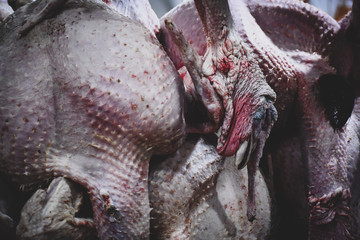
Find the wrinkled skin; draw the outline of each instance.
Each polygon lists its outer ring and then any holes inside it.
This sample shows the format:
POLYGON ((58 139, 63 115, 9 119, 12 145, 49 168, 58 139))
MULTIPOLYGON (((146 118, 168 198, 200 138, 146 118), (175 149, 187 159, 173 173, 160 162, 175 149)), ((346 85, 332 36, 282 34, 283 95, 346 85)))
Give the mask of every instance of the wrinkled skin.
POLYGON ((97 236, 93 221, 89 218, 81 218, 74 215, 79 212, 83 199, 83 193, 79 187, 69 180, 59 177, 52 181, 46 191, 41 189, 37 190, 24 206, 21 213, 20 221, 16 229, 18 239, 45 239, 90 239, 95 240, 97 236))
MULTIPOLYGON (((106 1, 110 8, 100 2, 48 0, 31 3, 19 9, 1 25, 0 52, 4 57, 1 62, 0 124, 1 134, 0 149, 1 153, 0 166, 2 171, 14 181, 20 183, 34 183, 58 176, 63 176, 84 186, 89 193, 94 215, 94 223, 100 239, 149 238, 149 208, 147 182, 149 158, 154 154, 167 154, 176 150, 184 140, 185 130, 205 133, 217 131, 222 123, 217 150, 220 154, 227 155, 241 154, 235 160, 236 165, 244 166, 250 157, 249 179, 250 189, 254 189, 256 171, 265 141, 276 118, 276 111, 272 105, 276 95, 266 83, 258 67, 253 61, 249 51, 244 48, 233 28, 227 5, 221 4, 220 13, 227 10, 227 16, 212 11, 217 3, 197 2, 207 8, 202 13, 209 11, 216 16, 226 16, 217 30, 224 37, 219 40, 213 31, 216 23, 203 19, 205 31, 209 37, 208 51, 202 59, 181 40, 177 44, 181 51, 189 51, 190 55, 182 54, 183 60, 196 60, 196 66, 187 65, 194 86, 189 92, 185 92, 177 72, 154 36, 157 31, 156 20, 151 21, 153 14, 133 19, 125 18, 121 13, 134 17, 113 1, 106 1), (188 100, 202 103, 206 121, 198 128, 189 123, 185 128, 183 111, 184 107, 183 96, 184 92, 188 100), (23 63, 20 68, 14 68, 19 62, 23 63)), ((181 35, 169 21, 170 36, 175 37, 181 35)), ((251 206, 255 206, 255 191, 247 196, 251 206)), ((255 208, 247 208, 248 218, 252 219, 255 214, 255 208)), ((36 201, 30 201, 23 213, 32 208, 36 201)), ((81 222, 73 221, 73 227, 81 228, 81 222)), ((38 219, 47 219, 47 215, 40 215, 38 219)))
POLYGON ((168 157, 156 157, 152 161, 149 178, 150 205, 153 209, 151 213, 151 233, 154 239, 254 239, 266 239, 270 232, 270 200, 268 190, 262 175, 258 171, 255 180, 257 186, 255 190, 256 202, 256 219, 248 222, 246 203, 248 199, 248 178, 246 169, 237 169, 235 157, 221 157, 216 150, 216 135, 207 135, 200 137, 196 135, 189 135, 183 146, 174 154, 168 157))
MULTIPOLYGON (((265 239, 270 233, 270 198, 264 184, 264 179, 257 169, 265 140, 276 117, 276 111, 273 107, 270 99, 274 100, 274 93, 268 87, 250 50, 245 47, 234 31, 231 17, 226 1, 196 1, 196 9, 188 13, 180 7, 180 15, 177 7, 163 17, 160 38, 166 50, 181 74, 185 86, 187 105, 186 118, 189 132, 205 133, 210 132, 217 128, 219 115, 224 111, 224 121, 220 129, 216 150, 214 141, 188 138, 185 144, 173 155, 167 158, 153 159, 152 164, 157 166, 150 169, 150 201, 152 209, 152 236, 157 239, 242 239, 265 239), (192 35, 207 38, 207 44, 201 44, 202 51, 195 52, 198 43, 204 42, 195 40, 191 42, 195 50, 187 43, 177 31, 176 27, 194 26, 192 22, 185 22, 199 14, 204 30, 200 35, 192 35), (214 87, 217 94, 222 100, 219 105, 217 99, 207 100, 207 96, 200 97, 203 105, 208 106, 206 101, 210 101, 214 107, 208 109, 209 115, 198 119, 194 113, 203 110, 196 94, 201 94, 201 90, 194 90, 197 86, 192 81, 200 78, 203 86, 209 81, 214 87), (248 161, 248 173, 236 169, 245 165, 248 161), (236 152, 235 157, 223 159, 220 155, 232 155, 236 152), (190 18, 181 14, 189 14, 190 18), (162 161, 158 166, 158 161, 162 161)), ((185 3, 185 8, 190 5, 185 3)))
POLYGON ((234 29, 234 24, 227 1, 195 1, 195 5, 200 18, 196 18, 196 13, 192 10, 188 12, 191 2, 187 2, 174 9, 164 16, 162 20, 162 32, 160 38, 166 50, 183 77, 186 92, 187 102, 196 102, 199 97, 202 101, 195 106, 187 104, 190 109, 185 115, 189 132, 203 133, 214 132, 222 121, 218 139, 217 150, 220 155, 227 156, 235 155, 236 163, 239 168, 244 167, 247 163, 249 192, 248 199, 247 216, 250 221, 255 218, 255 198, 254 193, 256 173, 264 145, 273 124, 277 117, 277 113, 273 105, 275 94, 265 82, 265 77, 261 72, 251 50, 245 46, 234 29), (188 42, 176 27, 178 23, 180 28, 190 26, 197 26, 200 19, 204 31, 198 28, 194 31, 187 31, 195 38, 188 42), (194 113, 201 112, 201 102, 207 109, 208 115, 199 121, 194 113), (200 50, 206 48, 205 52, 198 51, 200 41, 196 42, 202 34, 206 36, 206 45, 201 44, 200 50), (195 17, 197 25, 190 22, 182 22, 183 19, 194 19, 195 17), (210 84, 214 89, 214 94, 208 91, 211 87, 203 88, 210 84), (220 96, 220 101, 215 96, 220 96), (201 83, 200 87, 197 82, 201 83), (188 72, 184 69, 184 65, 188 72), (223 113, 224 117, 220 117, 223 113))
MULTIPOLYGON (((274 236, 279 238, 342 239, 357 238, 356 227, 351 226, 359 223, 358 205, 359 201, 359 190, 357 184, 360 174, 356 170, 359 151, 358 125, 359 103, 357 89, 359 72, 358 67, 359 43, 358 24, 358 1, 354 1, 354 12, 338 24, 323 12, 305 4, 287 1, 240 1, 230 3, 236 29, 248 48, 252 48, 261 69, 271 87, 277 92, 278 99, 275 105, 279 113, 279 120, 265 148, 265 156, 274 162, 274 185, 277 207, 274 221, 279 230, 274 232, 274 236), (342 100, 343 95, 351 96, 352 89, 354 105, 348 114, 348 99, 342 100), (327 100, 327 96, 334 97, 335 102, 327 100), (285 236, 287 232, 291 232, 291 236, 285 236), (294 231, 282 231, 290 228, 294 231)), ((209 122, 199 127, 200 131, 206 132, 218 128, 222 113, 228 119, 232 119, 229 97, 224 95, 220 84, 214 88, 225 105, 210 113, 209 122)), ((190 36, 183 31, 185 38, 191 42, 200 55, 211 56, 216 50, 204 52, 207 48, 205 37, 203 42, 198 41, 203 32, 190 31, 190 36)), ((187 61, 180 54, 172 56, 172 47, 169 54, 178 68, 187 61)), ((227 128, 232 129, 225 122, 220 132, 223 136, 227 134, 227 128)), ((224 137, 220 138, 217 149, 221 151, 224 137)), ((220 67, 213 63, 216 69, 222 74, 226 68, 220 67)), ((197 75, 189 70, 192 80, 196 82, 197 75)), ((200 22, 196 20, 189 26, 201 26, 200 22)), ((189 84, 186 94, 195 92, 189 84)), ((196 132, 197 123, 188 128, 196 132)), ((181 22, 172 21, 181 29, 181 22)), ((173 35, 179 36, 173 27, 173 35)), ((210 99, 202 96, 200 101, 210 99)), ((106 198, 108 194, 99 194, 106 198)), ((230 136, 235 136, 229 129, 230 136)), ((249 132, 253 130, 250 123, 249 132)), ((210 79, 214 73, 210 71, 210 79)), ((241 116, 250 117, 242 113, 241 116)), ((182 8, 182 14, 186 14, 182 8)))
MULTIPOLYGON (((353 217, 358 218, 351 213, 356 209, 351 208, 351 201, 357 201, 356 197, 351 200, 351 187, 355 182, 353 175, 357 166, 359 154, 359 103, 357 90, 359 71, 357 67, 359 63, 358 58, 360 52, 353 42, 358 42, 358 1, 354 1, 353 12, 350 16, 350 20, 339 24, 324 13, 317 9, 302 3, 293 4, 283 1, 265 4, 254 1, 248 1, 249 7, 257 21, 269 38, 273 40, 276 45, 282 48, 283 54, 287 61, 293 63, 298 85, 298 95, 294 106, 298 114, 289 115, 294 117, 293 124, 286 124, 292 130, 291 134, 282 134, 274 129, 273 137, 269 142, 274 164, 277 163, 274 173, 275 179, 275 190, 279 200, 278 204, 280 211, 291 213, 287 205, 298 207, 294 215, 297 219, 285 217, 284 222, 291 222, 291 226, 308 233, 309 239, 346 239, 357 238, 357 227, 353 227, 353 217), (282 15, 294 21, 275 28, 277 21, 281 22, 282 15), (312 33, 312 39, 311 44, 305 44, 307 37, 306 33, 312 33), (297 32, 304 33, 304 39, 292 37, 297 32), (278 20, 273 18, 272 12, 281 12, 278 20), (284 192, 289 189, 288 182, 298 190, 284 192), (305 217, 301 212, 304 207, 307 211, 305 217), (333 101, 327 101, 325 96, 330 96, 333 101), (299 169, 303 169, 303 174, 298 175, 299 169), (271 27, 274 31, 265 31, 271 27), (293 183, 294 176, 299 177, 293 183), (282 34, 275 33, 282 29, 282 34), (294 54, 295 49, 301 50, 294 54), (267 21, 272 18, 274 22, 267 21), (295 222, 300 219, 300 224, 295 222), (284 171, 285 167, 289 172, 284 171)), ((269 83, 277 91, 276 84, 272 84, 270 79, 269 83)), ((281 112, 278 118, 281 122, 281 112)), ((244 26, 243 33, 247 32, 244 26)))
POLYGON ((152 32, 134 21, 121 15, 100 2, 82 1, 38 1, 20 8, 3 22, 0 28, 0 87, 0 132, 0 166, 1 172, 17 182, 23 184, 35 183, 56 176, 63 176, 79 183, 88 190, 92 204, 95 224, 100 239, 149 238, 149 207, 147 186, 148 164, 152 154, 166 154, 175 150, 181 145, 185 132, 183 113, 183 87, 178 74, 164 51, 152 32))
MULTIPOLYGON (((271 189, 274 193, 276 205, 273 222, 274 228, 273 236, 278 238, 321 239, 340 239, 357 238, 357 228, 352 225, 358 223, 358 213, 359 191, 356 183, 359 175, 356 171, 359 153, 359 102, 358 98, 359 58, 359 16, 359 1, 354 1, 353 12, 339 23, 320 10, 312 6, 296 1, 261 1, 250 0, 246 1, 228 1, 235 24, 235 28, 248 47, 252 49, 269 84, 277 94, 276 108, 279 116, 265 149, 264 157, 274 163, 273 185, 271 189)), ((200 23, 194 15, 195 6, 190 3, 185 3, 173 13, 173 20, 182 31, 186 39, 191 42, 199 54, 203 53, 206 41, 202 31, 197 30, 200 23)), ((171 49, 173 62, 180 64, 178 51, 171 49)))

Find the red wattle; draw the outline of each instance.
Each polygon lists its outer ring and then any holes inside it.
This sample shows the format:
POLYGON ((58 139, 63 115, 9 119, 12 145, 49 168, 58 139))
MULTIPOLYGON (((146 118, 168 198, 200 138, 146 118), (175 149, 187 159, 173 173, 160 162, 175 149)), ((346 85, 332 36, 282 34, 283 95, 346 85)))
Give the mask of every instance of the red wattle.
POLYGON ((241 143, 249 137, 251 133, 252 125, 252 107, 250 95, 246 95, 241 98, 235 99, 234 104, 235 108, 234 113, 229 132, 224 145, 217 149, 219 154, 225 156, 231 156, 235 154, 239 147, 241 143))

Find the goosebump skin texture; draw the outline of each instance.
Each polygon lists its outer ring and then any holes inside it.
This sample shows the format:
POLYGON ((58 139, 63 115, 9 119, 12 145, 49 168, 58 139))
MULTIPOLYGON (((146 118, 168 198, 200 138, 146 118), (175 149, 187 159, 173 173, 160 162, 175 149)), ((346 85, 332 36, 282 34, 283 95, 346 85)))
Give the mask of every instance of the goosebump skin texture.
POLYGON ((118 238, 149 238, 149 206, 147 182, 149 160, 152 154, 164 154, 173 151, 182 143, 185 132, 183 113, 183 88, 178 74, 160 44, 150 31, 138 23, 117 13, 101 2, 85 1, 69 1, 62 3, 55 1, 38 1, 21 8, 3 22, 0 28, 0 87, 0 169, 15 181, 22 184, 34 183, 56 176, 63 176, 83 185, 89 193, 93 207, 95 225, 100 239, 118 238), (56 12, 47 10, 54 6, 58 7, 56 12))

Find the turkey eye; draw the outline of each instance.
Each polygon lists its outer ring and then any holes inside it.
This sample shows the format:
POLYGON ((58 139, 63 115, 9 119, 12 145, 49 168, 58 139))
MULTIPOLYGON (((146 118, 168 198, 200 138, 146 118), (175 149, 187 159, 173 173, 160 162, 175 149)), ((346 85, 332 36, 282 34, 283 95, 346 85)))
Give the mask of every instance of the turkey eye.
POLYGON ((336 130, 341 129, 345 124, 350 116, 354 106, 354 93, 352 88, 347 79, 341 76, 332 74, 327 74, 320 77, 318 81, 320 94, 320 99, 325 108, 325 112, 326 116, 329 121, 331 126, 336 130))

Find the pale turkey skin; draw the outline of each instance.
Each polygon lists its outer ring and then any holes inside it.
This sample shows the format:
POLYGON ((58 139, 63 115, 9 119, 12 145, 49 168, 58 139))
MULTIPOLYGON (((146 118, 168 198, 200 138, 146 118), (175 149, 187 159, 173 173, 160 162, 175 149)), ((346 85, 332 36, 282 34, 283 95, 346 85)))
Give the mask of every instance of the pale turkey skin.
POLYGON ((0 3, 0 23, 8 16, 13 13, 13 10, 9 5, 7 1, 8 0, 1 0, 0 3))
POLYGON ((83 193, 78 185, 70 180, 59 177, 54 179, 46 190, 40 189, 35 192, 22 208, 20 220, 16 228, 16 233, 17 239, 28 240, 36 239, 39 240, 46 240, 50 239, 54 240, 67 239, 81 240, 79 239, 97 240, 97 234, 92 219, 85 217, 77 217, 76 213, 80 211, 80 208, 83 203, 83 193))
POLYGON ((245 239, 253 240, 258 239, 266 239, 270 235, 271 202, 268 190, 262 174, 258 170, 255 178, 256 186, 255 190, 256 202, 256 219, 250 223, 246 217, 248 194, 248 175, 246 169, 238 170, 235 161, 235 157, 221 157, 216 150, 216 136, 203 136, 189 135, 183 146, 174 154, 166 158, 153 158, 149 178, 150 202, 153 209, 151 213, 152 218, 151 232, 154 239, 245 239))
POLYGON ((47 8, 47 1, 37 1, 18 10, 0 26, 0 53, 2 57, 0 61, 0 167, 2 172, 21 184, 36 182, 59 175, 67 177, 83 185, 88 189, 93 206, 95 224, 101 239, 116 238, 149 238, 149 208, 147 184, 148 162, 152 154, 162 154, 174 151, 181 145, 185 132, 183 112, 183 85, 173 65, 152 33, 144 27, 130 19, 119 14, 100 2, 90 1, 69 1, 53 12, 42 18, 32 14, 47 8))
MULTIPOLYGON (((275 238, 286 239, 355 239, 359 238, 358 219, 359 191, 357 185, 359 177, 359 119, 358 112, 359 46, 359 1, 354 0, 352 12, 339 22, 315 7, 300 1, 280 0, 259 1, 255 0, 228 1, 236 30, 247 47, 251 49, 268 83, 277 94, 275 105, 279 116, 266 145, 262 161, 268 160, 274 164, 273 184, 269 188, 273 190, 273 199, 276 205, 273 222, 275 238), (341 103, 335 103, 351 108, 342 125, 335 127, 327 113, 332 106, 328 106, 322 102, 320 95, 324 94, 319 86, 319 79, 325 76, 332 76, 338 80, 337 86, 333 90, 340 93, 350 83, 350 91, 343 94, 354 102, 353 106, 341 103)), ((165 16, 172 19, 199 54, 203 53, 206 46, 206 39, 200 28, 201 22, 196 13, 196 4, 191 0, 177 6, 165 16)), ((164 42, 166 49, 176 65, 181 65, 179 52, 172 47, 171 39, 165 35, 164 42)))

